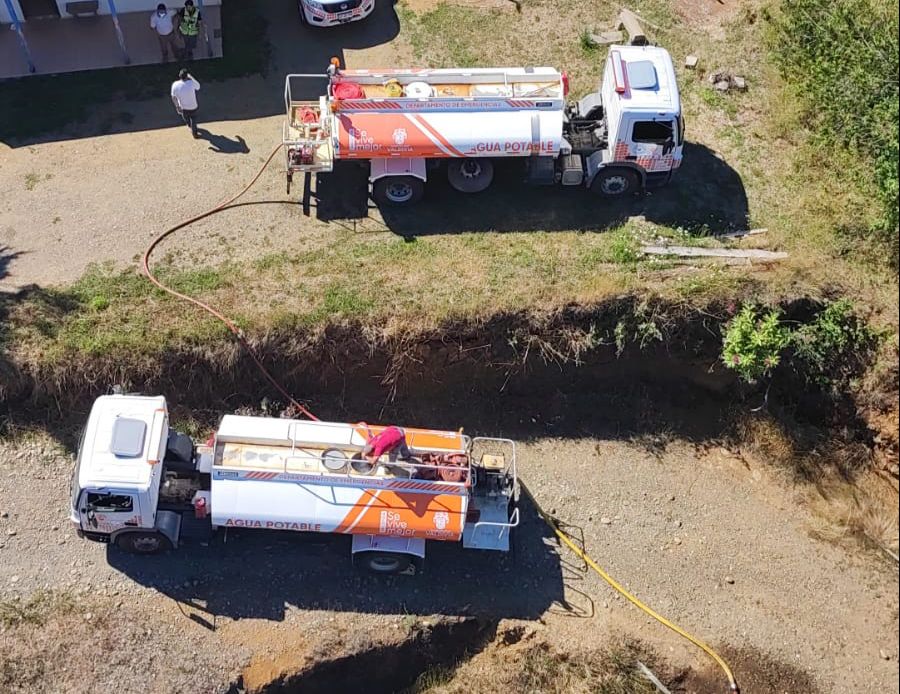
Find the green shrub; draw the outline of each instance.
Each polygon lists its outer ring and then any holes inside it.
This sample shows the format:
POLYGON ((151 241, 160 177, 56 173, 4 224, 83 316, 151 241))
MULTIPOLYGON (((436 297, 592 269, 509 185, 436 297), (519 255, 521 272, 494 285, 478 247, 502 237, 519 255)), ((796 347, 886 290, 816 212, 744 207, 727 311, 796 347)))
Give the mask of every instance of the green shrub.
POLYGON ((782 321, 781 310, 777 308, 764 308, 748 304, 729 322, 724 333, 722 359, 726 366, 737 371, 742 379, 751 383, 770 373, 782 360, 787 359, 790 366, 806 380, 824 387, 843 385, 863 369, 878 343, 879 336, 856 316, 850 301, 843 299, 828 304, 809 320, 792 327, 782 321))
POLYGON ((798 368, 808 380, 823 386, 835 385, 846 381, 859 369, 876 345, 878 337, 870 328, 863 324, 853 312, 851 303, 847 300, 840 300, 827 306, 810 321, 796 329, 792 335, 793 359, 798 368))
POLYGON ((766 310, 754 305, 749 304, 744 306, 727 325, 723 341, 722 360, 727 367, 736 371, 743 380, 752 383, 771 372, 781 361, 782 352, 790 342, 791 336, 789 329, 781 322, 781 309, 773 308, 766 310))
POLYGON ((873 189, 880 209, 881 221, 867 233, 889 247, 892 264, 897 265, 898 241, 898 114, 898 52, 900 48, 897 4, 875 0, 784 0, 777 16, 772 19, 772 48, 780 69, 807 107, 807 118, 822 148, 842 147, 861 160, 857 171, 847 171, 847 177, 866 193, 873 189))

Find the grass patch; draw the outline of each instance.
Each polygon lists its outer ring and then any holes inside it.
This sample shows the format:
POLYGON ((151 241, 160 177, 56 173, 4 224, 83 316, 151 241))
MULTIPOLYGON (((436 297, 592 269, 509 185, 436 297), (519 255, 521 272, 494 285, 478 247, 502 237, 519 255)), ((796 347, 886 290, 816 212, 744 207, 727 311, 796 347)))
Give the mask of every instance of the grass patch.
POLYGON ((6 629, 24 624, 41 625, 54 616, 70 614, 75 608, 75 602, 73 597, 66 593, 46 591, 37 591, 25 601, 15 599, 0 601, 0 622, 6 629))
POLYGON ((804 116, 814 135, 814 142, 826 157, 836 147, 857 155, 859 161, 844 171, 844 179, 850 178, 866 192, 874 192, 874 202, 881 207, 880 219, 866 230, 861 238, 876 241, 888 249, 891 265, 896 268, 898 263, 898 174, 900 158, 897 124, 900 113, 900 93, 897 79, 900 48, 900 20, 895 5, 867 0, 793 0, 782 3, 771 23, 771 49, 797 100, 805 106, 804 116))
MULTIPOLYGON (((375 325, 389 321, 426 328, 443 321, 492 316, 498 311, 551 310, 567 303, 599 301, 629 284, 625 277, 645 264, 636 258, 636 236, 630 226, 611 233, 548 232, 473 234, 407 241, 388 235, 377 239, 341 234, 326 247, 295 253, 268 254, 249 264, 230 263, 204 268, 180 267, 161 262, 155 269, 159 277, 179 291, 213 304, 251 333, 277 328, 312 328, 351 318, 375 325)), ((138 272, 99 264, 69 287, 39 289, 12 303, 4 341, 18 362, 57 361, 72 353, 104 354, 124 352, 134 355, 155 354, 177 344, 200 344, 227 334, 218 321, 156 289, 138 272)))
MULTIPOLYGON (((0 81, 3 97, 0 101, 0 131, 5 138, 22 139, 33 138, 87 118, 93 108, 114 99, 158 98, 160 94, 167 94, 172 80, 173 69, 171 65, 144 65, 55 75, 41 75, 0 81), (53 95, 53 108, 35 108, 34 104, 44 102, 49 94, 53 95)), ((266 23, 254 2, 225 2, 222 7, 222 31, 226 49, 223 58, 203 61, 204 77, 208 82, 267 72, 270 49, 266 35, 266 23)), ((128 124, 133 118, 131 113, 121 111, 113 119, 128 124)), ((109 130, 114 122, 110 121, 101 126, 109 130)))
POLYGON ((495 692, 504 691, 517 691, 546 694, 655 694, 658 690, 637 670, 637 661, 642 662, 665 682, 672 679, 657 657, 644 644, 631 640, 623 640, 603 649, 573 653, 562 653, 546 643, 537 643, 518 651, 496 651, 486 663, 476 658, 462 664, 453 672, 442 668, 426 671, 409 691, 416 694, 460 694, 473 691, 495 692))

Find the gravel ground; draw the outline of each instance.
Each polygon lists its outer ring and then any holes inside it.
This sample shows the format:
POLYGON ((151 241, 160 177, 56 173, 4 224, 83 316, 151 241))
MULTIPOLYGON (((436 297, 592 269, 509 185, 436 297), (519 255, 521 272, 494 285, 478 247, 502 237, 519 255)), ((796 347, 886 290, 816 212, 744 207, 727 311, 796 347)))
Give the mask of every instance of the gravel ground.
MULTIPOLYGON (((78 600, 74 612, 50 617, 45 624, 10 626, 0 633, 0 672, 32 673, 26 691, 90 691, 114 683, 121 692, 142 691, 150 673, 155 691, 224 690, 243 672, 246 684, 259 684, 317 658, 356 651, 405 633, 411 620, 466 614, 538 624, 544 639, 565 650, 588 649, 615 634, 633 635, 656 647, 672 665, 705 673, 711 669, 702 656, 628 605, 594 575, 580 573, 575 557, 549 549, 543 524, 527 508, 514 559, 502 560, 444 545, 431 548, 425 576, 373 582, 351 571, 343 538, 314 542, 291 535, 251 533, 216 538, 209 547, 187 547, 167 556, 140 560, 76 538, 66 520, 67 490, 73 457, 42 436, 0 446, 0 599, 26 601, 38 591, 53 591, 78 600)), ((752 679, 759 667, 811 674, 821 692, 897 691, 897 569, 866 553, 853 553, 809 538, 807 514, 795 504, 791 490, 761 470, 748 470, 740 460, 720 451, 702 453, 676 441, 659 457, 622 441, 542 439, 522 446, 521 471, 538 498, 561 518, 584 529, 589 550, 598 562, 646 601, 712 645, 741 655, 737 675, 752 679)))

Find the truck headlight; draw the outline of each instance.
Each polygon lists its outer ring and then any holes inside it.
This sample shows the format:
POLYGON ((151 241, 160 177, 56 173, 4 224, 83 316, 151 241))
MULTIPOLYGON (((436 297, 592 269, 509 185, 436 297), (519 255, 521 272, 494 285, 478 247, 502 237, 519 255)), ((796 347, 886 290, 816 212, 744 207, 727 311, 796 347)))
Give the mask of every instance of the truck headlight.
POLYGON ((304 0, 307 7, 312 10, 324 11, 324 5, 320 2, 313 0, 304 0))

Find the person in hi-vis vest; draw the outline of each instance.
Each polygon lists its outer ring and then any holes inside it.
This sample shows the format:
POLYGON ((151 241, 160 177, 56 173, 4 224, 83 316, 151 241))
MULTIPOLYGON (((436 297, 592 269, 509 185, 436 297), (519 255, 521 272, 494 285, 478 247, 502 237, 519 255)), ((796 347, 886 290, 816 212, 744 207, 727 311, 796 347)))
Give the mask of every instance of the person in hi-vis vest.
POLYGON ((195 6, 193 0, 185 0, 184 8, 178 14, 178 30, 183 39, 184 47, 184 58, 188 60, 192 60, 194 51, 196 47, 202 19, 200 11, 195 6))

